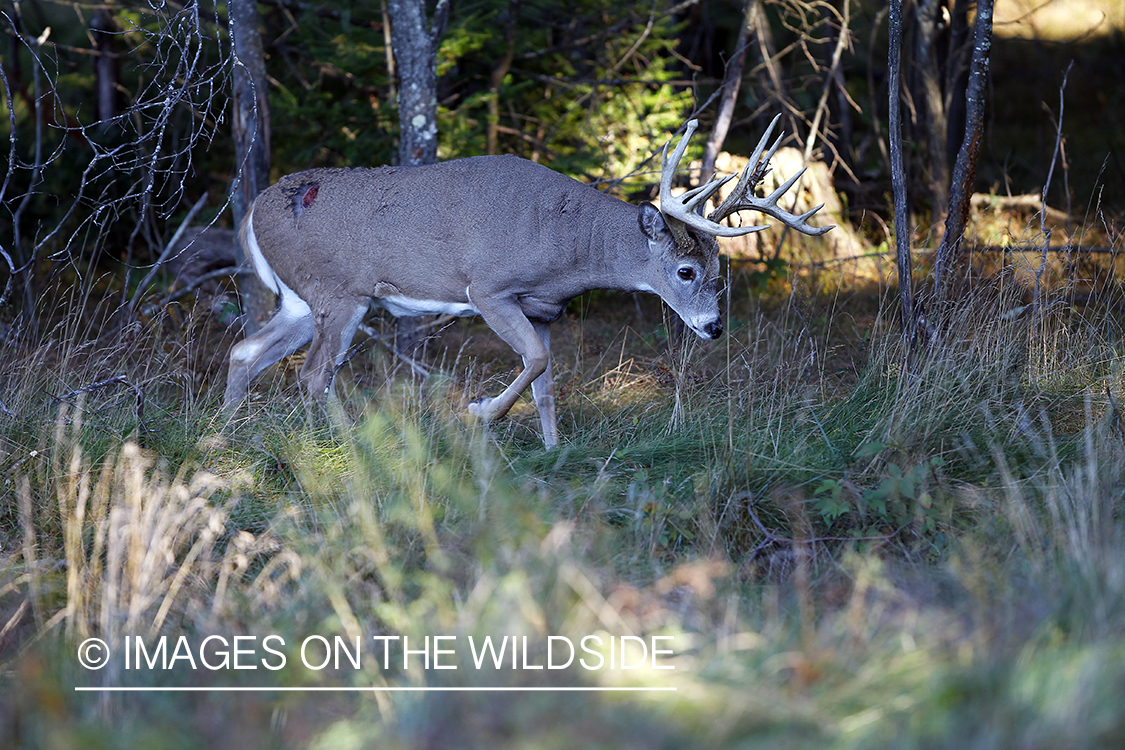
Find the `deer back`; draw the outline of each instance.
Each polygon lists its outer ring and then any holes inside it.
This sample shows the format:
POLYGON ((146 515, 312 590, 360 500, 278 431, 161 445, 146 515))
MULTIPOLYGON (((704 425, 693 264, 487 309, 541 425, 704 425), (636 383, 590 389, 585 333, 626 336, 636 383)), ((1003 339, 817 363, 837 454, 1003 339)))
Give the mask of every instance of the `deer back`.
POLYGON ((260 195, 254 206, 254 231, 257 243, 273 270, 303 297, 315 287, 328 294, 371 295, 380 283, 412 298, 464 300, 467 285, 492 293, 530 293, 567 299, 602 284, 616 289, 625 265, 635 269, 648 250, 639 226, 637 208, 545 167, 514 156, 468 158, 419 167, 386 167, 374 169, 314 169, 288 175, 260 195))

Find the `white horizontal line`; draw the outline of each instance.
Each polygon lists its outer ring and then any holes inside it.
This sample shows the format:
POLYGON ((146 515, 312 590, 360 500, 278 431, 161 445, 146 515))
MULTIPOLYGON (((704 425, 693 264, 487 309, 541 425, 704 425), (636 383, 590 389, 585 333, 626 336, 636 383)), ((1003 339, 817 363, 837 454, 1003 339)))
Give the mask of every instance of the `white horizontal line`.
POLYGON ((241 687, 224 686, 206 687, 93 687, 75 686, 75 692, 664 692, 677 691, 677 687, 381 687, 377 686, 359 687, 241 687))

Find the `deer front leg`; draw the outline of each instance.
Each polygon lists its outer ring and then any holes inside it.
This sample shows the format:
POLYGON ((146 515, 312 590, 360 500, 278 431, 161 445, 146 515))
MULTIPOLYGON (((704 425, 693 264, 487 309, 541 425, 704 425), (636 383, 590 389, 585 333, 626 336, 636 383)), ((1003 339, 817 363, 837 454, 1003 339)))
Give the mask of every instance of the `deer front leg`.
POLYGON ((508 387, 496 398, 485 398, 470 404, 468 408, 470 413, 485 421, 491 421, 507 414, 521 394, 535 381, 546 372, 549 364, 549 353, 540 336, 514 299, 487 299, 483 301, 473 298, 472 302, 487 323, 524 361, 525 367, 508 387))

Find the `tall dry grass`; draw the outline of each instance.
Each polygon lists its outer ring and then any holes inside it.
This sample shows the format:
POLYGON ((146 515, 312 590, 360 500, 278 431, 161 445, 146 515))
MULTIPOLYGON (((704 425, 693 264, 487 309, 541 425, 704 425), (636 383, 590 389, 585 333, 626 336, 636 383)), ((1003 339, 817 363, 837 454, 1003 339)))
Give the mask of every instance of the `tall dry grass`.
MULTIPOLYGON (((879 328, 869 334, 860 366, 840 374, 838 347, 853 347, 851 301, 799 297, 733 308, 730 343, 656 354, 647 330, 601 336, 591 324, 583 344, 559 356, 566 444, 554 453, 538 448, 531 409, 489 429, 462 419, 459 401, 504 376, 500 366, 467 377, 454 358, 448 376, 370 387, 358 366, 338 413, 308 411, 284 371, 277 374, 264 398, 229 424, 215 418, 215 397, 185 397, 121 351, 100 360, 91 345, 58 343, 29 351, 9 405, 19 410, 2 432, 9 507, 0 524, 0 647, 8 683, 25 688, 0 701, 0 726, 25 747, 67 746, 82 736, 118 747, 150 747, 154 736, 176 735, 185 747, 260 744, 303 747, 536 744, 605 746, 984 747, 1112 747, 1125 722, 1120 706, 1123 605, 1122 438, 1106 394, 1121 391, 1115 342, 1100 323, 1062 308, 1028 317, 1020 296, 996 290, 962 302, 940 348, 920 349, 909 370, 879 328), (310 633, 490 636, 674 635, 676 670, 632 673, 629 684, 674 686, 677 693, 652 697, 453 695, 349 697, 326 703, 266 695, 208 704, 208 696, 90 701, 72 691, 74 684, 246 684, 246 675, 83 672, 72 660, 75 643, 94 635, 117 646, 126 635, 186 637, 274 633, 293 639, 310 633), (116 373, 145 388, 140 416, 132 389, 120 382, 51 400, 116 373)), ((535 675, 502 671, 410 672, 367 659, 357 671, 315 673, 296 667, 252 677, 266 685, 539 685, 535 675)), ((548 684, 619 686, 619 674, 567 674, 548 684)), ((138 340, 179 364, 196 360, 155 336, 138 340)))

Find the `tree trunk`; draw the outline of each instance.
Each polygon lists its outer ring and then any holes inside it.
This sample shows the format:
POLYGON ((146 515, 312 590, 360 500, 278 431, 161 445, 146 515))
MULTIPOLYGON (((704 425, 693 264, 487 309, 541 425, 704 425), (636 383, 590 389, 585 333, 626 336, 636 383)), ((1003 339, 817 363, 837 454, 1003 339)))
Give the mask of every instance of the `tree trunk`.
POLYGON ((831 86, 831 96, 828 100, 827 122, 820 135, 831 150, 834 159, 840 159, 845 165, 858 163, 853 142, 854 132, 852 106, 845 83, 844 66, 841 62, 843 51, 852 47, 851 41, 854 37, 850 14, 852 0, 835 0, 829 5, 822 6, 822 17, 831 33, 821 50, 822 65, 830 71, 825 80, 825 87, 831 86))
POLYGON ((938 304, 943 305, 948 295, 949 277, 957 259, 968 218, 977 162, 983 130, 983 122, 991 43, 993 8, 993 0, 978 0, 974 31, 973 52, 965 98, 966 116, 965 132, 954 169, 944 233, 935 262, 935 290, 938 304))
POLYGON ((388 0, 388 12, 391 23, 391 37, 398 80, 398 102, 400 129, 399 159, 402 165, 414 166, 437 163, 437 110, 436 57, 438 44, 448 7, 446 0, 441 0, 435 10, 433 28, 427 28, 427 18, 424 0, 388 0))
POLYGON ((762 2, 750 2, 751 17, 750 21, 753 38, 757 46, 762 65, 768 80, 763 81, 761 90, 772 94, 779 105, 775 108, 783 112, 783 123, 785 132, 800 133, 800 123, 794 113, 797 109, 789 107, 788 81, 778 62, 778 54, 771 27, 762 2))
POLYGON ((489 110, 486 135, 487 153, 491 155, 498 153, 499 102, 499 95, 502 84, 510 69, 514 57, 517 27, 520 7, 520 0, 509 0, 508 15, 505 36, 505 52, 493 66, 490 79, 489 94, 489 110))
POLYGON ((740 90, 746 55, 746 50, 749 45, 755 5, 760 5, 761 0, 746 0, 742 23, 733 56, 726 69, 723 84, 724 88, 718 113, 705 146, 700 177, 700 184, 706 183, 714 172, 716 159, 721 150, 730 126, 740 90))
POLYGON ((907 206, 907 183, 902 154, 901 85, 902 25, 902 0, 890 0, 888 81, 889 99, 889 143, 895 222, 895 243, 901 302, 901 333, 904 360, 909 364, 916 333, 916 322, 912 283, 912 261, 910 239, 909 214, 907 206))
POLYGON ((963 94, 968 85, 968 75, 971 64, 972 48, 972 32, 968 16, 970 7, 976 0, 952 0, 951 18, 949 25, 945 70, 945 107, 947 127, 946 162, 950 164, 954 163, 964 134, 965 114, 965 102, 963 94))
MULTIPOLYGON (((425 0, 388 0, 387 13, 389 18, 395 70, 398 78, 398 103, 400 130, 399 160, 402 165, 415 166, 438 162, 436 56, 448 9, 448 0, 439 0, 431 25, 428 29, 425 0)), ((413 356, 425 339, 426 317, 403 317, 396 320, 395 349, 407 356, 413 356)))
POLYGON ((949 167, 947 153, 947 120, 942 92, 936 44, 939 12, 943 5, 942 0, 921 0, 917 7, 917 43, 916 47, 917 67, 921 80, 922 96, 924 107, 927 166, 923 173, 928 179, 932 210, 932 225, 939 226, 945 218, 949 195, 949 167))
POLYGON ((106 131, 118 112, 118 98, 117 94, 118 76, 118 66, 114 56, 115 26, 111 5, 95 12, 91 20, 91 33, 94 39, 97 55, 95 59, 95 75, 97 94, 97 115, 100 123, 99 130, 106 131))
MULTIPOLYGON (((233 79, 234 89, 232 127, 235 150, 236 177, 233 187, 232 206, 236 228, 240 225, 257 194, 269 185, 270 169, 270 133, 267 83, 256 0, 230 0, 229 17, 233 47, 236 58, 233 79)), ((245 334, 250 335, 260 329, 274 307, 273 295, 255 275, 245 274, 239 277, 245 334)), ((238 265, 248 266, 242 247, 237 242, 235 252, 238 265)))

